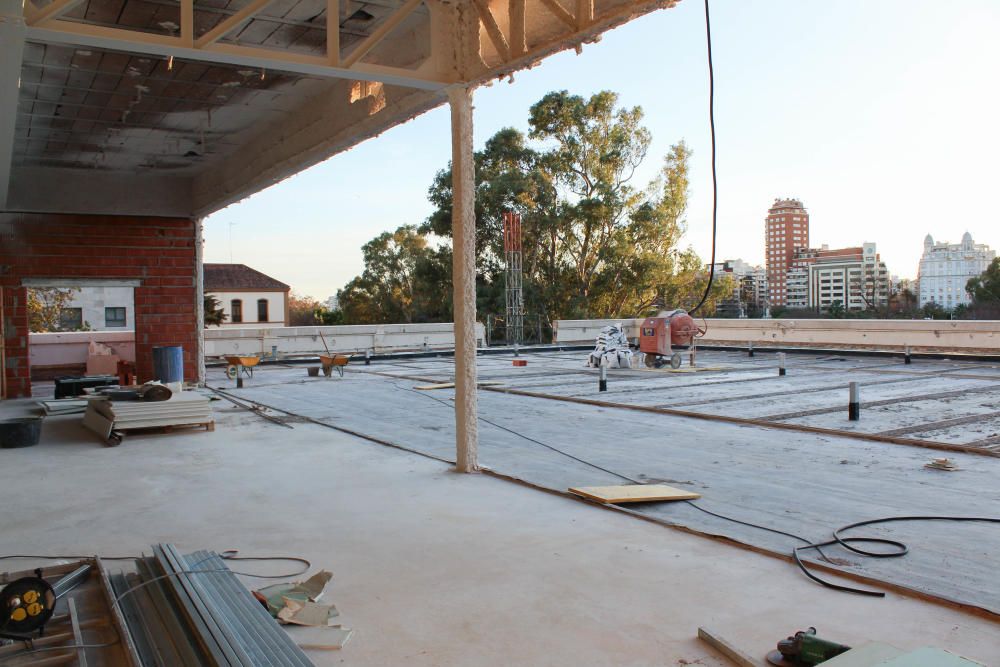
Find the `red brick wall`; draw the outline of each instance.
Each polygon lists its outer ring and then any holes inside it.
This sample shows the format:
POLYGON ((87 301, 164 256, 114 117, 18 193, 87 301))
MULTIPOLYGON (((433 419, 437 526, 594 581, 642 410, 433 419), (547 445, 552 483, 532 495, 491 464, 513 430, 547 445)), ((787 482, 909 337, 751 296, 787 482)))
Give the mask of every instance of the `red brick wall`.
POLYGON ((195 223, 187 219, 138 217, 0 213, 0 284, 3 288, 4 340, 8 397, 30 396, 26 291, 21 285, 22 278, 96 278, 139 279, 142 285, 135 288, 136 355, 137 373, 140 380, 152 379, 152 347, 159 345, 180 345, 184 347, 185 378, 194 381, 197 376, 197 311, 195 277, 195 223))

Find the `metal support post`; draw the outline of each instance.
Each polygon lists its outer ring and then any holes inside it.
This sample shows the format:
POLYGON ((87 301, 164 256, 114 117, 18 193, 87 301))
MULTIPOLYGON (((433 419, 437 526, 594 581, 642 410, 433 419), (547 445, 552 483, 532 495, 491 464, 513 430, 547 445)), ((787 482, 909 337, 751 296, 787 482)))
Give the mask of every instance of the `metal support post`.
POLYGON ((748 357, 754 357, 754 354, 753 343, 751 340, 748 344, 748 357))
POLYGON ((23 15, 23 0, 0 0, 0 210, 7 210, 7 195, 11 176, 15 136, 15 124, 18 110, 21 68, 27 28, 23 15))
POLYGON ((603 392, 607 391, 607 367, 602 363, 599 369, 599 391, 603 392))
POLYGON ((849 382, 849 421, 860 421, 860 416, 859 387, 857 382, 849 382))
POLYGON ((786 356, 784 352, 778 353, 779 369, 778 376, 786 376, 786 356))
POLYGON ((911 361, 910 346, 906 345, 904 349, 904 365, 910 365, 911 361))

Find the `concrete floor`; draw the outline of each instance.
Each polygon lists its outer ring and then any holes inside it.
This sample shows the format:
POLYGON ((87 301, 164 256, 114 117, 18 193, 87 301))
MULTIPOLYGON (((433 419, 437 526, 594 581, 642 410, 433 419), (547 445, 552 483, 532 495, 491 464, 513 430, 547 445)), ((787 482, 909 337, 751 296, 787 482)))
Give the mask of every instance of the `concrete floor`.
MULTIPOLYGON (((699 625, 711 626, 753 655, 762 655, 786 634, 813 624, 826 636, 851 645, 875 638, 907 648, 934 644, 988 664, 1000 664, 1000 629, 993 621, 894 593, 880 601, 824 590, 801 576, 789 563, 486 476, 453 474, 447 465, 310 424, 285 429, 223 403, 216 403, 217 431, 131 437, 113 450, 98 445, 72 416, 46 419, 42 443, 34 448, 0 451, 7 508, 0 520, 3 552, 133 554, 154 542, 170 541, 187 550, 239 548, 244 555, 300 554, 336 574, 328 593, 356 635, 343 651, 311 654, 318 665, 651 665, 728 665, 694 638, 699 625)), ((7 561, 12 570, 30 563, 7 561)))
MULTIPOLYGON (((771 358, 702 351, 698 372, 673 373, 644 370, 612 370, 607 393, 597 393, 596 370, 582 368, 581 352, 529 354, 527 368, 513 368, 509 355, 480 356, 480 376, 503 384, 480 390, 480 462, 491 469, 561 493, 573 486, 623 483, 623 479, 658 480, 703 494, 698 507, 817 540, 828 539, 835 528, 861 520, 900 515, 1000 516, 1000 457, 946 452, 865 440, 842 428, 845 437, 772 429, 766 420, 758 425, 737 424, 630 410, 630 406, 674 402, 706 413, 745 414, 744 403, 770 401, 771 415, 822 410, 817 416, 876 429, 888 418, 864 407, 861 422, 848 422, 845 409, 826 413, 831 393, 846 398, 845 376, 864 378, 866 399, 879 406, 907 405, 917 398, 928 406, 916 417, 890 416, 896 428, 952 410, 945 398, 927 399, 935 381, 948 397, 968 398, 989 405, 1000 401, 1000 389, 990 365, 923 361, 910 367, 889 359, 798 355, 789 359, 789 375, 779 378, 771 358), (930 458, 948 455, 962 470, 952 473, 924 469, 930 458), (601 405, 583 405, 562 400, 567 396, 606 401, 601 405), (545 392, 547 399, 507 392, 524 388, 545 392)), ((236 395, 446 460, 454 457, 453 390, 415 391, 423 382, 450 379, 451 358, 386 359, 369 365, 349 366, 346 378, 307 378, 303 366, 272 366, 262 369, 236 395)), ((865 558, 836 547, 826 550, 842 570, 1000 613, 994 554, 1000 552, 1000 529, 989 523, 902 523, 886 524, 860 533, 900 540, 913 548, 904 559, 865 558)), ((634 507, 645 516, 787 555, 797 543, 789 537, 720 519, 685 503, 653 503, 634 507)), ((232 385, 214 368, 210 380, 215 385, 232 385)), ((950 429, 968 437, 969 424, 950 429)))

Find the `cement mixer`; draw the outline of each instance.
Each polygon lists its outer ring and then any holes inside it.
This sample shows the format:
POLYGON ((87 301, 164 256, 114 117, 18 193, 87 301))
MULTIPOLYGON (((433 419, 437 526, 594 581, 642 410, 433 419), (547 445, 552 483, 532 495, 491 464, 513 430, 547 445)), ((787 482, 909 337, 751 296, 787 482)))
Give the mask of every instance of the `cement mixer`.
POLYGON ((640 350, 644 355, 647 367, 660 368, 669 363, 674 370, 681 366, 681 354, 673 350, 674 346, 683 347, 691 345, 696 337, 704 333, 698 328, 693 319, 686 311, 678 309, 671 311, 662 311, 658 316, 645 318, 640 328, 640 350))

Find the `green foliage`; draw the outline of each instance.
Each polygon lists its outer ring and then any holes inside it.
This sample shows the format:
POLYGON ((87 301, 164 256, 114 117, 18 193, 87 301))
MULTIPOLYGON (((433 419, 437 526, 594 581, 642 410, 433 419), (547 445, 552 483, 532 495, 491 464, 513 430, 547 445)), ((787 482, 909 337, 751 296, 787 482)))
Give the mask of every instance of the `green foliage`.
POLYGON ((220 300, 214 296, 209 294, 205 294, 203 302, 204 312, 204 322, 205 326, 221 326, 229 316, 224 311, 220 300))
POLYGON ((838 301, 833 301, 827 309, 827 316, 834 319, 841 319, 845 317, 847 311, 841 301, 837 300, 838 301))
POLYGON ((950 314, 946 309, 934 302, 929 302, 923 306, 922 311, 924 318, 933 319, 937 320, 942 319, 950 319, 950 314))
POLYGON ((62 311, 73 299, 79 288, 46 288, 28 288, 27 293, 27 305, 29 321, 29 331, 36 332, 61 331, 60 320, 62 311))
POLYGON ((996 257, 991 263, 987 269, 981 275, 969 279, 965 288, 972 298, 974 304, 996 303, 1000 303, 1000 257, 996 257))
POLYGON ((450 318, 451 310, 451 251, 429 247, 427 236, 411 225, 405 225, 392 232, 385 232, 363 246, 364 272, 351 281, 337 294, 344 321, 351 323, 407 323, 425 321, 441 321, 450 318))
MULTIPOLYGON (((509 127, 497 132, 475 156, 476 188, 478 307, 486 312, 504 311, 504 264, 502 214, 510 210, 522 216, 523 276, 526 309, 551 318, 636 316, 661 308, 690 307, 700 299, 708 275, 692 249, 677 248, 685 227, 684 214, 687 208, 689 148, 682 142, 671 147, 655 180, 641 189, 632 184, 634 173, 646 157, 651 140, 639 107, 618 108, 617 95, 606 90, 587 99, 562 91, 550 93, 529 109, 529 136, 509 127)), ((450 239, 452 211, 451 171, 439 171, 427 194, 435 209, 419 232, 450 239)), ((377 303, 367 289, 383 273, 370 269, 367 257, 365 274, 344 288, 348 297, 358 293, 370 306, 347 314, 348 321, 390 321, 399 301, 396 296, 377 303)), ((703 312, 712 313, 716 301, 733 292, 731 280, 717 279, 703 312)), ((432 275, 417 284, 444 299, 448 270, 442 275, 432 275)), ((430 262, 429 268, 447 268, 439 262, 430 262)))

